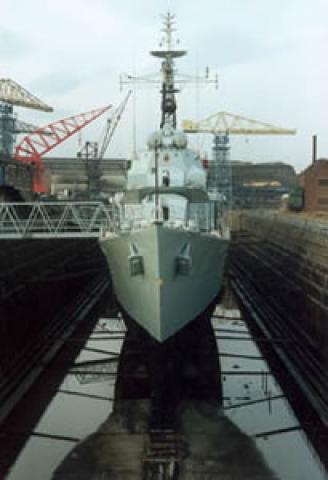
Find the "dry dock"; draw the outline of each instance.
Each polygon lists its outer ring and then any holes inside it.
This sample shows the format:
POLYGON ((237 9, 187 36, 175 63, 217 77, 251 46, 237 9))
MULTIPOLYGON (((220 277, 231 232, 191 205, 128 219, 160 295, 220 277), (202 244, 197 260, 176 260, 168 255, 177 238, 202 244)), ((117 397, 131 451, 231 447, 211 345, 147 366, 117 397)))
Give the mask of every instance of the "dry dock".
POLYGON ((318 356, 327 370, 328 363, 328 218, 288 214, 277 212, 244 212, 236 215, 233 229, 234 241, 231 256, 233 264, 240 264, 246 276, 246 271, 263 296, 280 310, 286 319, 302 337, 317 349, 318 356))
MULTIPOLYGON (((150 345, 143 339, 140 343, 140 336, 133 337, 129 330, 125 339, 118 368, 113 412, 97 431, 76 447, 58 468, 53 478, 57 480, 71 479, 88 480, 100 478, 104 479, 149 480, 213 480, 220 477, 229 480, 242 478, 256 480, 272 480, 276 477, 266 464, 254 441, 224 414, 221 396, 221 380, 215 334, 207 318, 203 318, 189 326, 188 335, 174 340, 174 345, 165 348, 165 364, 175 364, 171 372, 164 372, 164 362, 156 372, 162 385, 166 385, 166 391, 155 392, 157 385, 150 380, 149 375, 154 373, 154 366, 148 366, 150 345), (179 357, 176 351, 183 348, 185 355, 179 357), (164 404, 158 396, 166 398, 164 404)), ((153 350, 150 355, 153 361, 160 361, 158 353, 153 350)))
POLYGON ((283 368, 297 383, 299 391, 292 394, 297 397, 305 396, 309 405, 299 405, 299 414, 307 417, 306 421, 312 431, 312 436, 327 465, 328 385, 327 367, 328 363, 328 228, 327 217, 291 214, 279 212, 247 211, 236 214, 233 220, 233 243, 231 251, 231 273, 241 292, 240 298, 242 303, 248 304, 248 309, 257 313, 252 317, 257 319, 253 323, 273 339, 273 348, 282 361, 283 368))
MULTIPOLYGON (((267 212, 250 212, 237 215, 234 220, 234 238, 231 254, 231 280, 239 294, 240 308, 245 317, 262 317, 268 334, 247 326, 235 304, 229 315, 217 308, 212 317, 192 324, 188 337, 169 343, 162 352, 129 331, 127 336, 121 319, 101 319, 73 365, 55 359, 51 370, 41 361, 36 361, 37 368, 44 369, 41 381, 31 384, 20 413, 1 430, 0 471, 5 472, 11 464, 7 480, 25 480, 26 476, 37 480, 64 479, 172 479, 195 480, 227 478, 298 480, 312 478, 323 480, 326 476, 327 428, 318 428, 318 418, 324 425, 326 417, 327 314, 327 231, 324 221, 267 212), (305 402, 300 402, 305 418, 294 409, 284 382, 278 386, 283 376, 298 379, 305 402), (264 360, 266 346, 276 347, 287 356, 281 357, 275 368, 264 360), (68 374, 59 387, 53 371, 62 370, 68 374), (50 392, 54 396, 48 407, 40 400, 50 392), (149 383, 149 372, 155 381, 149 383)), ((10 357, 15 360, 25 339, 43 339, 52 323, 52 312, 81 293, 95 274, 107 275, 93 240, 57 241, 48 250, 47 241, 11 241, 12 254, 17 260, 17 270, 3 279, 4 306, 11 304, 14 313, 15 298, 22 298, 30 313, 26 318, 17 305, 16 325, 24 319, 20 329, 11 329, 4 315, 1 324, 11 347, 2 349, 3 358, 10 366, 10 357), (39 292, 42 296, 39 314, 32 315, 39 292), (46 319, 44 332, 32 326, 41 324, 46 319), (54 285, 60 287, 56 297, 52 296, 54 285)), ((74 345, 82 340, 73 334, 66 343, 74 345)), ((11 259, 2 256, 2 264, 10 264, 11 259)), ((71 323, 68 316, 63 330, 71 323)), ((229 288, 225 302, 231 299, 229 288)))

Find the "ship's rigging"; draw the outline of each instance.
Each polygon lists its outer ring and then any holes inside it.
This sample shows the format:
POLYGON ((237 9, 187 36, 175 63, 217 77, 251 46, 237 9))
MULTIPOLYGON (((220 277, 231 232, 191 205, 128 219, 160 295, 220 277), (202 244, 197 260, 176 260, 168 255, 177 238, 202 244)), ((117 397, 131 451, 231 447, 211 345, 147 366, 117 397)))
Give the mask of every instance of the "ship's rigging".
POLYGON ((160 79, 154 74, 140 76, 128 74, 122 75, 120 79, 121 86, 126 85, 133 85, 135 90, 138 84, 143 83, 156 85, 161 84, 161 113, 160 128, 167 124, 176 129, 177 123, 177 113, 176 94, 180 91, 176 85, 190 85, 194 84, 198 88, 200 84, 214 84, 217 89, 218 85, 218 78, 216 74, 212 79, 209 73, 208 67, 206 66, 205 75, 190 75, 182 74, 176 71, 175 66, 174 59, 185 56, 188 51, 174 48, 180 42, 174 38, 175 26, 175 15, 169 12, 162 16, 164 24, 162 30, 164 37, 160 44, 160 48, 156 50, 151 51, 151 54, 156 57, 162 59, 161 74, 160 79))
POLYGON ((161 92, 162 96, 161 109, 161 120, 160 127, 162 128, 165 124, 169 124, 176 128, 176 104, 175 95, 179 90, 175 88, 174 59, 186 55, 186 50, 176 50, 172 48, 174 27, 175 19, 175 15, 168 13, 164 18, 164 27, 162 30, 165 34, 165 43, 166 48, 163 50, 157 50, 150 52, 154 56, 163 59, 161 68, 162 78, 162 85, 161 92))

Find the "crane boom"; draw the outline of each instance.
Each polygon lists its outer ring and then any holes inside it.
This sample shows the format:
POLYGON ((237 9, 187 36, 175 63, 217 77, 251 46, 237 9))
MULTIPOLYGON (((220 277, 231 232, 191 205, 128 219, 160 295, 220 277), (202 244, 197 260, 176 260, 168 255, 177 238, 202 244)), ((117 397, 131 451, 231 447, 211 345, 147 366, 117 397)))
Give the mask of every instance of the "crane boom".
POLYGON ((118 107, 115 111, 112 117, 107 120, 107 126, 102 144, 99 150, 99 160, 103 159, 109 145, 117 127, 129 99, 132 93, 132 90, 129 90, 126 96, 118 107))
POLYGON ((85 166, 87 181, 87 191, 90 198, 96 198, 99 196, 101 189, 101 180, 102 174, 101 167, 102 161, 113 136, 124 111, 128 101, 131 95, 132 91, 130 90, 121 103, 107 121, 104 133, 101 136, 100 147, 97 142, 86 142, 82 149, 78 152, 78 156, 83 159, 85 166))
POLYGON ((17 145, 15 155, 16 159, 23 162, 33 164, 34 166, 33 189, 35 193, 43 193, 47 190, 43 179, 44 167, 42 157, 47 153, 90 123, 111 108, 111 104, 107 106, 60 120, 38 129, 31 134, 24 137, 22 141, 17 145))
POLYGON ((0 79, 0 101, 9 104, 39 110, 46 112, 52 112, 54 109, 39 99, 17 83, 10 79, 0 79))
POLYGON ((187 133, 207 133, 233 135, 292 135, 296 134, 296 129, 288 129, 275 126, 269 123, 261 122, 240 115, 236 115, 226 112, 219 112, 199 122, 188 120, 184 120, 182 123, 183 130, 187 133))

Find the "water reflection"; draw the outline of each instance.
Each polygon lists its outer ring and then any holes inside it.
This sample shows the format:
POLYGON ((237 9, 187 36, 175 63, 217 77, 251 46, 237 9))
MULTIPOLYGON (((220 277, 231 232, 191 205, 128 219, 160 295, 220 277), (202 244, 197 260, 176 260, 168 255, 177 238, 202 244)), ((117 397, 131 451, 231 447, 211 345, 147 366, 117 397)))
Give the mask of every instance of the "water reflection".
POLYGON ((9 480, 86 479, 174 479, 213 480, 218 478, 239 479, 323 480, 326 476, 305 437, 289 405, 259 352, 237 310, 217 308, 212 317, 195 324, 185 336, 178 337, 159 350, 150 338, 141 337, 138 330, 130 329, 127 335, 121 318, 100 319, 88 342, 75 362, 35 430, 39 434, 52 435, 48 438, 32 436, 8 477, 9 480))
POLYGON ((227 416, 246 433, 254 438, 257 446, 264 456, 268 464, 276 473, 279 479, 298 480, 305 480, 309 479, 324 480, 326 476, 325 470, 316 456, 289 404, 256 345, 253 341, 247 341, 249 334, 246 324, 239 316, 239 311, 228 311, 218 308, 213 319, 213 326, 216 330, 217 341, 220 346, 220 357, 224 383, 224 410, 227 416), (222 338, 222 332, 227 328, 231 329, 230 338, 222 338))
MULTIPOLYGON (((97 431, 71 451, 54 475, 53 479, 150 479, 216 479, 220 475, 227 479, 239 478, 268 480, 274 478, 251 440, 238 429, 223 413, 220 407, 221 389, 218 352, 209 316, 195 322, 187 331, 161 346, 135 329, 129 329, 123 345, 118 368, 113 412, 97 431), (238 462, 233 461, 237 451, 242 453, 238 462)), ((83 372, 92 381, 104 374, 104 364, 97 364, 93 375, 88 371, 83 372)), ((107 365, 109 377, 113 371, 113 358, 107 365)))
MULTIPOLYGON (((109 377, 107 375, 93 383, 81 383, 79 376, 72 372, 67 375, 57 390, 53 394, 53 398, 42 417, 34 429, 38 436, 31 434, 29 440, 8 475, 8 480, 25 480, 32 477, 36 480, 47 480, 51 478, 54 471, 73 446, 93 432, 107 418, 113 407, 115 376, 109 377), (49 439, 38 435, 49 435, 49 439)), ((114 319, 100 320, 97 324, 93 334, 81 351, 75 363, 100 360, 108 360, 109 355, 118 357, 122 346, 122 339, 99 340, 99 331, 104 328, 106 323, 117 325, 123 322, 115 317, 114 319)), ((53 380, 52 376, 45 380, 44 389, 48 390, 49 385, 53 380)), ((39 396, 45 393, 40 389, 35 395, 39 396)), ((26 418, 28 409, 21 413, 26 418)))

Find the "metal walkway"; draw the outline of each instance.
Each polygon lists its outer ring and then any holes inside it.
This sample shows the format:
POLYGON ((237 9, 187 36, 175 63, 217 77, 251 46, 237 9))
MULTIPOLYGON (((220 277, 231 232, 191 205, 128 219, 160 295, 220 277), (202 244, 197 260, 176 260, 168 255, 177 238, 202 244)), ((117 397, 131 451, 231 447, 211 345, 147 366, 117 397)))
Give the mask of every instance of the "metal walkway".
MULTIPOLYGON (((65 157, 44 157, 43 161, 48 171, 49 171, 53 174, 62 175, 70 174, 72 173, 80 176, 85 174, 85 161, 81 158, 71 157, 73 158, 65 157)), ((124 176, 125 178, 128 168, 128 160, 124 159, 116 158, 104 158, 101 163, 102 169, 104 175, 119 176, 124 176)))
POLYGON ((35 202, 33 203, 0 203, 0 239, 41 239, 64 238, 98 238, 102 230, 112 230, 115 224, 112 206, 99 202, 35 202))

